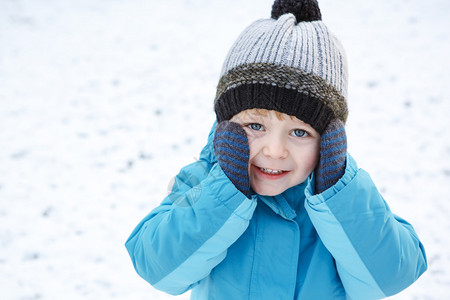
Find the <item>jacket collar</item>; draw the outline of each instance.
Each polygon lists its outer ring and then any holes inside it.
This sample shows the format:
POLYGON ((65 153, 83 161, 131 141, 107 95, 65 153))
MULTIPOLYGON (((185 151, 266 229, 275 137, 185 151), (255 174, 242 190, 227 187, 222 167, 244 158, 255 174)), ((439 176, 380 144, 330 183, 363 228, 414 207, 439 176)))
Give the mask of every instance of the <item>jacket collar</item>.
POLYGON ((267 196, 257 195, 255 196, 261 200, 277 214, 284 218, 284 219, 293 221, 297 215, 296 210, 299 210, 303 205, 305 197, 304 191, 311 178, 309 178, 302 183, 296 186, 292 187, 281 194, 274 196, 267 196))

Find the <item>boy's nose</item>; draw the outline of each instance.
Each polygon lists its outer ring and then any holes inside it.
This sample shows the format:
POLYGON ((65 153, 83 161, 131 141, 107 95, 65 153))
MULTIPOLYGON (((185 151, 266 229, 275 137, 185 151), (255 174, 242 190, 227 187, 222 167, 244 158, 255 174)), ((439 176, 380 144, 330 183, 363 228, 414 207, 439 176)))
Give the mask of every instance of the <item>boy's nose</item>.
POLYGON ((269 140, 268 140, 264 148, 263 149, 263 154, 268 157, 275 159, 283 159, 287 157, 288 155, 288 151, 286 147, 285 148, 285 143, 279 138, 273 138, 269 140))

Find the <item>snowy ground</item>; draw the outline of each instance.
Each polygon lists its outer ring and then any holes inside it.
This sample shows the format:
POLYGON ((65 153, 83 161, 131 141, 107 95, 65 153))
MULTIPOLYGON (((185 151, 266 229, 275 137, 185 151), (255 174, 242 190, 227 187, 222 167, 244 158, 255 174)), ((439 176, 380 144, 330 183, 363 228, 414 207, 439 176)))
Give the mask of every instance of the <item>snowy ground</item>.
MULTIPOLYGON (((123 244, 138 221, 163 199, 169 180, 182 166, 194 160, 201 148, 214 118, 212 103, 222 62, 231 44, 244 27, 258 18, 269 16, 272 0, 169 0, 163 1, 147 0, 0 0, 0 291, 3 299, 174 299, 155 290, 136 275, 123 244)), ((450 2, 446 0, 393 0, 343 1, 321 0, 323 20, 341 39, 347 50, 350 66, 350 115, 347 127, 350 151, 362 167, 370 172, 394 212, 410 221, 415 227, 427 250, 429 269, 414 285, 391 299, 448 299, 450 295, 450 148, 449 118, 450 110, 450 58, 450 2)))

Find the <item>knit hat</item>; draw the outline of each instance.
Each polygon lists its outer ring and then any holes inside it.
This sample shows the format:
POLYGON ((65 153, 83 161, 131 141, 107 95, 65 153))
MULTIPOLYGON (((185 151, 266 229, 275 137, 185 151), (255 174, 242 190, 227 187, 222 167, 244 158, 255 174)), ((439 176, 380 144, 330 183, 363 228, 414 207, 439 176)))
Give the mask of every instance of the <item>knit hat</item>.
POLYGON ((294 116, 309 124, 321 135, 332 118, 339 118, 345 123, 348 114, 347 101, 347 67, 345 54, 341 44, 321 20, 321 13, 316 0, 276 0, 273 5, 270 19, 262 19, 253 23, 244 30, 232 46, 224 62, 215 100, 215 110, 218 122, 231 119, 235 114, 247 109, 257 108, 274 110, 294 116))

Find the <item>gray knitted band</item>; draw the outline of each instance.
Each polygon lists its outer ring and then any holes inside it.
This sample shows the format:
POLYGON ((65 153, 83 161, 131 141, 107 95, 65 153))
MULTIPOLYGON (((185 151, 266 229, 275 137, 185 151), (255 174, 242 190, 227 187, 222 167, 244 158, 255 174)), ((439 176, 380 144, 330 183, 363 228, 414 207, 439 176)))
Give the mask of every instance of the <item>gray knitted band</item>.
MULTIPOLYGON (((262 84, 274 86, 281 88, 296 90, 297 92, 318 100, 330 108, 336 118, 338 118, 345 122, 348 114, 348 109, 345 99, 338 90, 320 77, 311 73, 308 73, 300 69, 282 65, 278 65, 270 63, 256 63, 240 65, 231 70, 220 79, 217 89, 215 102, 220 101, 220 96, 229 90, 245 84, 262 84)), ((297 115, 297 112, 292 111, 290 115, 297 115)))

